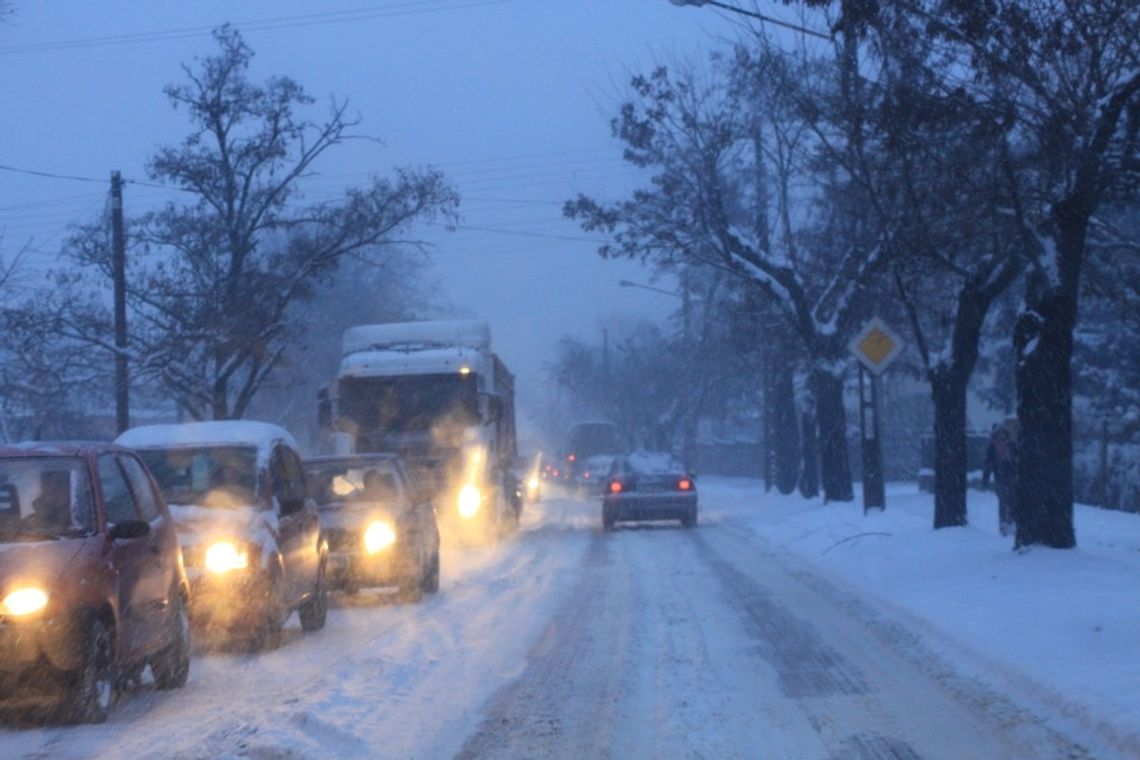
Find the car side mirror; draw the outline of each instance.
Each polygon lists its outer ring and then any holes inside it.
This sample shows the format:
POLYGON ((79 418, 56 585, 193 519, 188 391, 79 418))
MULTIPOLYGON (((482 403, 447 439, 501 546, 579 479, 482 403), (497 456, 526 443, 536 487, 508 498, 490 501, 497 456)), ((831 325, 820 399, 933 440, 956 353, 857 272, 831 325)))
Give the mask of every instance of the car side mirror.
POLYGON ((113 540, 124 539, 133 539, 145 537, 149 535, 151 531, 151 527, 148 521, 140 520, 126 520, 117 523, 112 526, 109 533, 109 537, 113 540))

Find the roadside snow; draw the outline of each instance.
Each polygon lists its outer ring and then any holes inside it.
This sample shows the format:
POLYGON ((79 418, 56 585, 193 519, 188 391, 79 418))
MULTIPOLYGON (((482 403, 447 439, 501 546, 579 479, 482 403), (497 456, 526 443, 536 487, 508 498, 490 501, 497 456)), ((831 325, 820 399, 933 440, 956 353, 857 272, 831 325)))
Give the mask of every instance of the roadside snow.
POLYGON ((741 519, 740 509, 749 511, 745 521, 753 533, 835 575, 909 627, 916 628, 934 649, 970 674, 1031 699, 1132 754, 1140 755, 1140 610, 1140 515, 1107 511, 1078 505, 1075 514, 1079 548, 1065 551, 1036 548, 1022 554, 1011 551, 1012 539, 998 534, 996 499, 992 493, 969 492, 969 527, 932 530, 932 497, 907 484, 889 487, 887 510, 863 516, 861 501, 828 504, 764 492, 759 481, 706 479, 702 483, 702 517, 741 519))

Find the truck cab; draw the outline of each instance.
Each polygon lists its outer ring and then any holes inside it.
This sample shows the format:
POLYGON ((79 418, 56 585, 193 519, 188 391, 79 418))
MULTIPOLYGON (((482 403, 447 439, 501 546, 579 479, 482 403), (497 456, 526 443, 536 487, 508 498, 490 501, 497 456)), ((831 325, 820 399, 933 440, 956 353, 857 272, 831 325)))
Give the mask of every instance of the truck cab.
POLYGON ((320 393, 319 406, 323 450, 337 454, 384 452, 399 454, 433 496, 441 524, 463 536, 488 537, 517 525, 520 507, 511 467, 515 459, 514 378, 490 348, 490 329, 485 322, 471 320, 363 325, 347 329, 342 340, 342 358, 337 377, 320 393))

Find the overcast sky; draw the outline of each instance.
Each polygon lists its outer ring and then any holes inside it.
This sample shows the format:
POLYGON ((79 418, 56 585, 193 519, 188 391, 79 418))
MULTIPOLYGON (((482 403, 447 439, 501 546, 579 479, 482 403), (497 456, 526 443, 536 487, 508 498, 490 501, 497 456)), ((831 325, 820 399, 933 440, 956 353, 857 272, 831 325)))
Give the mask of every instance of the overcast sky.
MULTIPOLYGON (((601 261, 592 238, 561 217, 561 203, 579 192, 616 199, 637 182, 607 127, 631 74, 677 58, 700 59, 719 41, 740 37, 741 19, 707 8, 676 7, 665 0, 292 0, 164 2, 11 0, 15 12, 0 29, 0 78, 4 106, 0 111, 0 165, 105 180, 115 168, 129 178, 145 178, 144 163, 157 146, 176 143, 188 132, 184 114, 171 110, 161 88, 181 77, 180 64, 215 51, 208 29, 228 21, 240 27, 256 54, 251 77, 289 74, 320 101, 312 116, 320 117, 330 95, 348 99, 363 121, 358 129, 384 142, 357 142, 326 153, 307 189, 314 199, 397 165, 431 164, 443 169, 462 194, 462 228, 453 233, 421 228, 416 235, 433 242, 434 270, 447 301, 463 312, 489 320, 499 353, 519 376, 520 392, 533 403, 545 397, 542 368, 559 336, 568 333, 595 340, 602 318, 623 312, 663 319, 677 304, 666 295, 617 286, 620 279, 649 280, 637 264, 601 261)), ((0 172, 0 227, 5 255, 33 239, 40 263, 51 260, 70 223, 88 220, 104 207, 106 185, 0 172)), ((127 213, 145 211, 171 197, 161 189, 127 185, 127 213)))

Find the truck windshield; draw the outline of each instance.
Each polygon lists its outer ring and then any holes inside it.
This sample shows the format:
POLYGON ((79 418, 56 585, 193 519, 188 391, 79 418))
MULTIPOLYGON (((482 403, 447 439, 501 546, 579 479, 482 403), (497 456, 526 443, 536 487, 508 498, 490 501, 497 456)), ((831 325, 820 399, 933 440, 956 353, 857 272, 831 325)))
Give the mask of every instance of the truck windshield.
POLYGON ((596 423, 579 423, 571 429, 566 453, 572 453, 579 459, 604 454, 617 454, 621 452, 621 448, 618 438, 616 426, 612 423, 604 422, 596 423))
POLYGON ((208 446, 204 447, 177 447, 165 449, 144 449, 138 451, 150 470, 162 491, 167 503, 177 505, 224 506, 251 505, 255 496, 257 448, 250 446, 208 446))
POLYGON ((428 431, 443 421, 455 426, 469 426, 478 421, 478 401, 475 375, 448 374, 389 377, 348 378, 341 380, 340 414, 350 420, 361 431, 407 432, 428 431))

